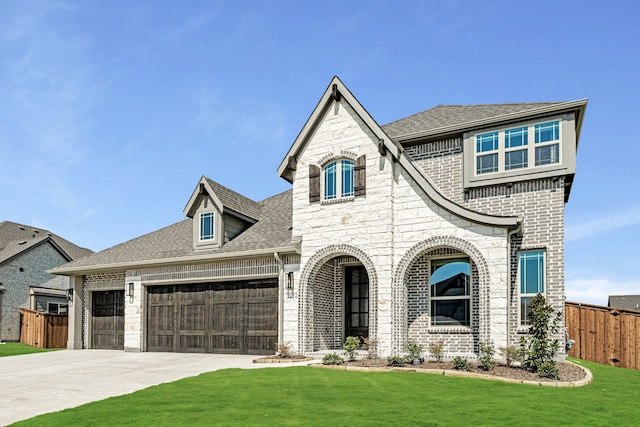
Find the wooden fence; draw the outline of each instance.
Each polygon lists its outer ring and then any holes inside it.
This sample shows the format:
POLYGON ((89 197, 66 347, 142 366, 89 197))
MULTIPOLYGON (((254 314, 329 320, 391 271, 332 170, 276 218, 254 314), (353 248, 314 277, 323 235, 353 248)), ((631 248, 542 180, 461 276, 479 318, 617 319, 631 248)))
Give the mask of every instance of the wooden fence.
POLYGON ((622 309, 569 302, 565 303, 565 323, 570 339, 576 340, 569 354, 570 356, 603 364, 632 369, 640 369, 640 311, 622 309))
POLYGON ((68 316, 66 315, 44 313, 23 308, 20 308, 21 325, 20 336, 20 342, 27 345, 38 348, 63 348, 67 346, 68 326, 68 316))

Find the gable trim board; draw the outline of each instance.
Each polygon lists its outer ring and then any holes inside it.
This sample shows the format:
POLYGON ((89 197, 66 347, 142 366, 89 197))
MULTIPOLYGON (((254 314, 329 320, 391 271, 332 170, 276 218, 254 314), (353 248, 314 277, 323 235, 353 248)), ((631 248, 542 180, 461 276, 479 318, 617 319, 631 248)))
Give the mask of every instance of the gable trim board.
MULTIPOLYGON (((290 345, 295 352, 320 355, 340 348, 348 330, 359 330, 380 342, 379 355, 400 354, 407 339, 417 339, 424 347, 435 340, 444 340, 447 356, 477 357, 479 341, 492 340, 497 347, 515 343, 522 328, 519 317, 518 253, 525 250, 545 250, 545 293, 553 307, 561 311, 564 306, 564 195, 553 186, 540 185, 535 176, 522 182, 527 189, 513 194, 489 192, 467 199, 463 179, 464 149, 450 150, 431 157, 412 158, 413 149, 405 151, 401 142, 426 145, 440 140, 424 139, 483 126, 529 119, 568 110, 578 111, 579 119, 569 132, 579 132, 586 100, 541 104, 496 104, 473 114, 458 114, 451 120, 430 120, 445 125, 402 133, 403 129, 417 130, 430 110, 388 125, 393 138, 375 121, 339 79, 333 78, 278 167, 278 175, 292 184, 293 189, 257 203, 205 177, 201 177, 183 211, 186 220, 50 272, 72 276, 75 310, 85 310, 93 292, 105 289, 103 285, 127 290, 131 284, 134 292, 125 302, 125 350, 138 352, 168 347, 177 351, 270 351, 270 344, 246 344, 251 335, 218 328, 214 322, 228 322, 290 345), (218 221, 234 221, 232 238, 218 240, 218 247, 197 248, 197 214, 205 211, 202 198, 207 196, 219 214, 218 221), (323 165, 344 158, 355 161, 352 179, 357 182, 353 198, 347 189, 340 198, 323 197, 323 165), (186 298, 194 303, 172 305, 172 321, 181 309, 197 314, 198 326, 182 332, 162 327, 163 288, 182 293, 195 291, 186 298), (445 265, 447 259, 466 259, 467 271, 432 284, 433 265, 445 265), (253 281, 271 279, 269 306, 257 306, 245 299, 253 281), (430 287, 458 286, 451 298, 430 298, 430 287), (238 324, 237 306, 215 302, 226 295, 241 304, 245 313, 238 324), (239 280, 247 282, 238 293, 221 291, 239 280), (148 321, 154 322, 153 345, 149 345, 148 321), (149 292, 154 292, 154 307, 148 305, 149 292), (155 310, 155 317, 148 319, 149 309, 155 310), (254 327, 264 321, 264 329, 254 327)), ((76 326, 70 328, 69 348, 91 345, 81 327, 84 318, 75 311, 76 326)), ((257 294, 254 303, 261 304, 257 294)))

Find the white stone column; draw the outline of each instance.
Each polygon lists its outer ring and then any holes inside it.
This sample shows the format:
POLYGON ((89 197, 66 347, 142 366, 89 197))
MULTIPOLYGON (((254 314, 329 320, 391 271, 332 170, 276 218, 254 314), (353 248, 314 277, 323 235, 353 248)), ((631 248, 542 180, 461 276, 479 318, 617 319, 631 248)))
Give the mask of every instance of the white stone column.
POLYGON ((69 302, 68 327, 68 334, 67 349, 83 349, 82 334, 83 306, 82 302, 83 294, 83 276, 69 276, 69 287, 74 294, 69 302))
POLYGON ((141 281, 141 277, 126 277, 125 282, 125 297, 124 342, 124 350, 130 352, 139 352, 143 350, 143 320, 144 322, 143 309, 144 296, 143 294, 144 288, 141 281))

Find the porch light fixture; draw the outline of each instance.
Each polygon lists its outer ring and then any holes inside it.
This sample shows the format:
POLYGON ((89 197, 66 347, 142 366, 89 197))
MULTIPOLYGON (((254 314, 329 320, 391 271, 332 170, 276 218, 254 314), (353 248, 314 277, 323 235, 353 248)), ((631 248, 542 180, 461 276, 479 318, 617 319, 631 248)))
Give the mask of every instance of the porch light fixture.
POLYGON ((134 284, 135 283, 131 282, 127 284, 127 286, 126 295, 130 298, 130 302, 133 302, 134 292, 134 284))
POLYGON ((293 272, 288 272, 287 275, 286 287, 287 291, 287 297, 290 298, 294 298, 294 289, 293 276, 293 272))
POLYGON ((74 289, 72 288, 68 288, 66 292, 66 298, 68 302, 71 302, 73 298, 74 289))

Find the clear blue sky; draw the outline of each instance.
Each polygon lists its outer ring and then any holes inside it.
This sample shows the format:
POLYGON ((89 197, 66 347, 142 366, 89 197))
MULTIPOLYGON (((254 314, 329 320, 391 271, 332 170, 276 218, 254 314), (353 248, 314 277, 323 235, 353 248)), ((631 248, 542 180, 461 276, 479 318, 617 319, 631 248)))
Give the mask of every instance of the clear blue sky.
POLYGON ((639 257, 635 244, 640 241, 640 202, 638 195, 640 144, 634 128, 639 121, 640 7, 635 1, 298 1, 50 1, 0 0, 0 218, 48 229, 80 245, 98 251, 181 220, 182 210, 202 174, 258 201, 289 188, 275 170, 334 74, 341 78, 380 125, 441 104, 461 104, 557 101, 589 98, 578 155, 578 171, 566 212, 566 287, 568 300, 605 305, 609 294, 640 293, 639 257))

